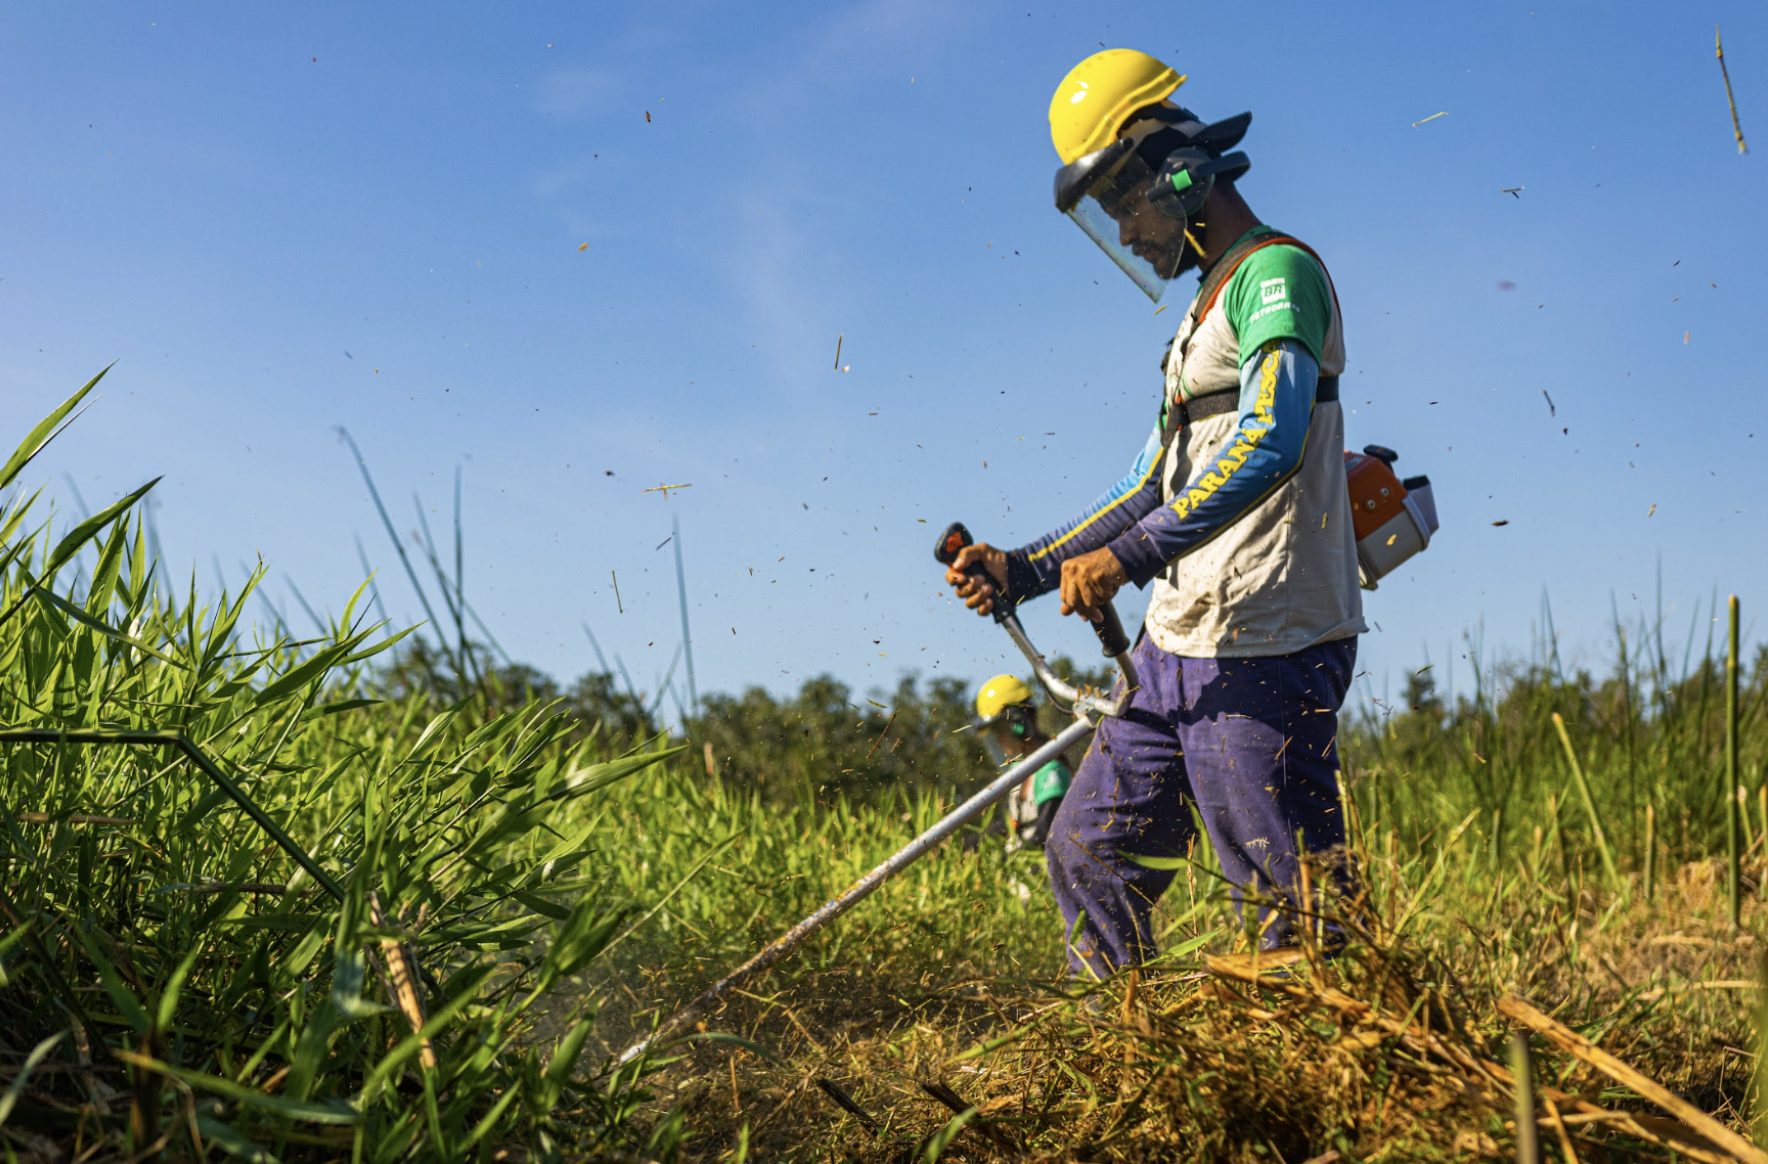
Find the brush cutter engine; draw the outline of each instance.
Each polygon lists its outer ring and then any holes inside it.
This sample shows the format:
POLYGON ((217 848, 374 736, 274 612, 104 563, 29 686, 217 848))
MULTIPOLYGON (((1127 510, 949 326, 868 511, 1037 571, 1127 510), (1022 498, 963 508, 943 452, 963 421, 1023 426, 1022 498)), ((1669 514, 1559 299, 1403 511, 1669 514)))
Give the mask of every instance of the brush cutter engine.
POLYGON ((1381 445, 1367 445, 1361 453, 1345 451, 1347 485, 1349 489, 1361 587, 1376 590, 1380 579, 1427 547, 1439 524, 1429 478, 1421 475, 1400 480, 1392 468, 1399 454, 1381 445))

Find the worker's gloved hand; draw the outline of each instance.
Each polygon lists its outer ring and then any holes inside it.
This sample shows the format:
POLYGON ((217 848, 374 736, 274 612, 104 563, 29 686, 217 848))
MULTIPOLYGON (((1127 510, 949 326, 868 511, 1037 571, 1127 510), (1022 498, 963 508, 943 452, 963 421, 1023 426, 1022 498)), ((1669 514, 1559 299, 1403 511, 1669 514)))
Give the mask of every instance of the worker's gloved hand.
POLYGON ((1107 546, 1062 562, 1060 581, 1061 614, 1079 613, 1090 621, 1097 621, 1102 617, 1101 608, 1112 599, 1128 579, 1122 565, 1107 546))
POLYGON ((945 579, 967 606, 982 616, 992 613, 995 594, 1006 590, 1007 566, 1005 552, 986 543, 977 542, 961 549, 946 572, 945 579), (987 582, 970 576, 965 571, 976 564, 984 566, 993 581, 987 582))

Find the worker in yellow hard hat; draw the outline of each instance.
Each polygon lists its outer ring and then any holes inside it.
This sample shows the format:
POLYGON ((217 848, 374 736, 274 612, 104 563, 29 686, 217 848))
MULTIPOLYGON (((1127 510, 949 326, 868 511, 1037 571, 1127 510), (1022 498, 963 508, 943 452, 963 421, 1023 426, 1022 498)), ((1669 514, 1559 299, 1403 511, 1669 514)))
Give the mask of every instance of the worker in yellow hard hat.
MULTIPOLYGON (((985 681, 976 698, 977 724, 999 751, 1004 764, 1015 764, 1048 742, 1050 737, 1038 727, 1032 689, 1020 678, 1003 673, 985 681)), ((1059 755, 1026 777, 1007 799, 1007 831, 1009 848, 1043 848, 1048 835, 1050 823, 1071 783, 1071 772, 1064 758, 1059 755)))
POLYGON ((1336 779, 1336 717, 1349 684, 1363 622, 1337 389, 1345 358, 1342 322, 1330 277, 1310 247, 1258 220, 1237 187, 1251 165, 1239 146, 1251 114, 1209 122, 1173 100, 1186 78, 1146 53, 1114 48, 1088 57, 1064 76, 1051 101, 1048 121, 1058 157, 1055 202, 1153 300, 1187 270, 1201 279, 1167 352, 1158 416, 1129 473, 1069 522, 1013 551, 978 542, 957 554, 945 577, 970 608, 987 614, 998 591, 1018 602, 1059 590, 1062 613, 1092 617, 1128 582, 1150 589, 1149 607, 1133 655, 1141 683, 1126 716, 1103 721, 1051 825, 1046 851, 1054 892, 1068 924, 1070 967, 1099 975, 1140 963, 1153 954, 1150 908, 1175 875, 1145 857, 1184 857, 1199 818, 1229 880, 1259 907, 1248 916, 1264 947, 1292 946, 1314 906, 1300 902, 1303 862, 1321 865, 1310 884, 1351 886, 1336 779))
POLYGON ((1245 113, 1211 125, 1167 99, 1188 79, 1153 58, 1133 50, 1117 49, 1094 54, 1069 74, 1051 101, 1051 135, 1062 164, 1055 181, 1056 208, 1069 215, 1154 301, 1160 299, 1169 281, 1197 265, 1203 256, 1201 241, 1188 229, 1217 181, 1230 184, 1251 166, 1244 152, 1226 152, 1239 143, 1252 119, 1245 113))

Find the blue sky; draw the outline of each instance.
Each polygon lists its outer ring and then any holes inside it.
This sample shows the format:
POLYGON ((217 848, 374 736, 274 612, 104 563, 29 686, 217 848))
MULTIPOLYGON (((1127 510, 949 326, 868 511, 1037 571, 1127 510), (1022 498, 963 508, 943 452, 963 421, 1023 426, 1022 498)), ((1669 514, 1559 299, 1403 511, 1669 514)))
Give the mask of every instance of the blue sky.
MULTIPOLYGON (((268 594, 299 625, 290 579, 317 605, 338 608, 362 577, 352 538, 363 538, 395 618, 420 618, 337 427, 357 438, 402 529, 416 526, 414 494, 444 535, 457 467, 463 475, 467 593, 512 654, 564 678, 593 668, 582 622, 648 686, 680 640, 669 530, 682 522, 700 689, 785 688, 826 669, 864 691, 906 671, 981 677, 1013 662, 1003 636, 947 600, 929 548, 951 518, 1007 545, 1042 534, 1123 473, 1158 407, 1158 359, 1173 326, 1050 203, 1049 93, 1073 62, 1102 45, 1142 47, 1190 75, 1183 100, 1212 118, 1252 109, 1246 196, 1263 218, 1305 238, 1327 259, 1346 312, 1348 439, 1399 448, 1401 470, 1433 477, 1445 527, 1434 547, 1367 599, 1366 696, 1395 689, 1407 669, 1452 661, 1472 631, 1490 655, 1527 654, 1548 596, 1568 656, 1598 666, 1609 657, 1611 598, 1625 620, 1653 614, 1660 574, 1671 637, 1684 639, 1714 593, 1741 592, 1748 617, 1767 596, 1761 300, 1765 187, 1759 156, 1737 156, 1712 42, 1720 22, 1744 130, 1768 150, 1768 17, 1758 3, 1107 6, 873 0, 854 4, 10 5, 0 11, 0 220, 0 422, 15 435, 113 359, 99 403, 38 463, 41 482, 69 508, 99 504, 163 472, 154 510, 169 564, 207 583, 262 555, 273 571, 268 594)), ((1044 606, 1026 611, 1035 638, 1079 654, 1092 640, 1044 606)))

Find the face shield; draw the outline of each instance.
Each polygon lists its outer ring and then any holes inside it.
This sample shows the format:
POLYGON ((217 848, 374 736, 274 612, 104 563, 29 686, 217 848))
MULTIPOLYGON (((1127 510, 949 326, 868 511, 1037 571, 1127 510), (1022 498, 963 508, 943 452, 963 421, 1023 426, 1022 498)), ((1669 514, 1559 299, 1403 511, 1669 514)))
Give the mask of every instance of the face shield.
POLYGON ((1160 299, 1168 282, 1201 260, 1191 239, 1184 206, 1201 207, 1215 176, 1236 177, 1250 166, 1244 154, 1221 155, 1241 139, 1251 119, 1248 113, 1207 125, 1184 108, 1162 104, 1141 111, 1116 142, 1061 167, 1055 181, 1055 202, 1154 302, 1160 299), (1181 150, 1189 150, 1203 161, 1186 165, 1173 182, 1197 183, 1182 199, 1159 184, 1170 181, 1157 172, 1181 150))
POLYGON ((1150 200, 1157 177, 1129 140, 1120 140, 1059 170, 1056 183, 1056 204, 1155 302, 1161 298, 1168 282, 1186 267, 1186 220, 1154 206, 1150 200))
POLYGON ((1027 706, 1010 705, 1000 714, 976 721, 971 725, 982 738, 989 754, 998 767, 1018 761, 1025 752, 1025 742, 1031 736, 1036 714, 1027 706))

